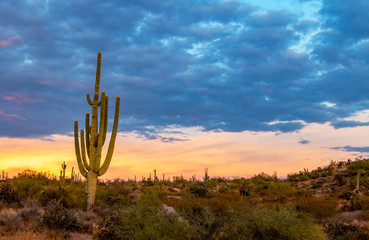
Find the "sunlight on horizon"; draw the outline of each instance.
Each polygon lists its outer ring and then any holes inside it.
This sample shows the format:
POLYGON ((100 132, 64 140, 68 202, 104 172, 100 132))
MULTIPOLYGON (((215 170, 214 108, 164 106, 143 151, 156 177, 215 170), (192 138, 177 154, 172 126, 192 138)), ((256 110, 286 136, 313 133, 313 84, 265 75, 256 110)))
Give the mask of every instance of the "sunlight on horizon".
MULTIPOLYGON (((361 154, 352 152, 347 152, 330 148, 341 147, 348 145, 345 141, 349 136, 356 136, 355 141, 349 143, 359 145, 365 141, 367 131, 369 133, 369 127, 363 127, 339 129, 335 129, 327 124, 311 124, 298 132, 291 133, 255 132, 229 133, 225 132, 202 132, 198 129, 188 128, 186 132, 194 134, 188 136, 189 141, 165 143, 158 140, 146 140, 133 133, 120 133, 117 138, 112 161, 107 173, 100 179, 133 179, 136 175, 137 181, 146 176, 146 179, 155 168, 160 179, 164 173, 166 178, 183 175, 187 179, 194 175, 201 180, 204 175, 204 169, 208 167, 210 176, 233 177, 248 177, 263 172, 270 174, 277 172, 278 177, 286 177, 288 173, 297 172, 306 168, 312 170, 320 166, 327 166, 331 160, 338 161, 352 159, 361 154), (298 143, 304 139, 309 143, 305 144, 298 143)), ((75 158, 73 137, 64 135, 52 135, 49 141, 34 139, 0 138, 0 151, 4 153, 0 157, 0 170, 8 171, 10 177, 15 175, 23 170, 28 169, 53 173, 58 177, 61 169, 60 165, 65 161, 67 166, 66 175, 69 176, 72 167, 78 169, 75 158)), ((182 131, 187 129, 182 127, 182 131)))

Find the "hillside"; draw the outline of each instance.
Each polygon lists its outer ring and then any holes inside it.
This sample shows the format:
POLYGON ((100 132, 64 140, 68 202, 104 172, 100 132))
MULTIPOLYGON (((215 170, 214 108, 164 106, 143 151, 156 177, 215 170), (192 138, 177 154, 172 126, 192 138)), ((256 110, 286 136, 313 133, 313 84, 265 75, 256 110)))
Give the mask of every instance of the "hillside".
POLYGON ((0 179, 0 239, 157 239, 369 239, 369 159, 360 158, 343 162, 332 162, 328 165, 311 171, 307 169, 290 175, 284 180, 262 173, 247 179, 229 179, 208 177, 201 181, 176 177, 171 180, 159 180, 156 176, 138 182, 118 180, 99 182, 95 205, 92 211, 86 211, 87 200, 85 190, 86 183, 75 179, 65 179, 65 182, 35 171, 26 170, 13 179, 0 179))

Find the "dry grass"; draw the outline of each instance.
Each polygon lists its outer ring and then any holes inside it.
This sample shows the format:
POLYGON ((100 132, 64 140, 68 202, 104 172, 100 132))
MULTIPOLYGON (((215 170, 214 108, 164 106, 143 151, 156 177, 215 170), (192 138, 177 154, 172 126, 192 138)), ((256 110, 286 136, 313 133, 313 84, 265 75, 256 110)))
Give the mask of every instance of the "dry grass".
MULTIPOLYGON (((41 240, 62 240, 66 239, 62 236, 51 236, 47 234, 38 233, 30 232, 18 232, 5 236, 0 236, 0 240, 36 240, 34 239, 41 240)), ((74 240, 93 240, 92 235, 83 234, 71 233, 69 238, 67 239, 74 240)))

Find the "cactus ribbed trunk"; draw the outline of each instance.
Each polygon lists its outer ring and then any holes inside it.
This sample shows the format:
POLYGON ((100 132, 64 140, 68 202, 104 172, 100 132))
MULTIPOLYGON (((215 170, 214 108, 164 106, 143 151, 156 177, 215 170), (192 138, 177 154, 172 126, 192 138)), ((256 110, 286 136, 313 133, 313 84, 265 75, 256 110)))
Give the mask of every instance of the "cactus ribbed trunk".
POLYGON ((90 210, 93 205, 94 205, 96 194, 97 183, 97 179, 98 175, 92 171, 89 171, 87 174, 87 199, 88 209, 90 210))
POLYGON ((88 92, 86 95, 87 103, 92 106, 91 125, 90 122, 90 117, 89 113, 86 114, 85 127, 85 131, 81 128, 80 135, 81 142, 79 144, 78 121, 75 121, 74 125, 75 149, 77 159, 78 167, 82 176, 84 176, 87 180, 88 210, 91 209, 95 201, 97 181, 99 176, 103 175, 107 170, 111 161, 114 148, 118 125, 119 117, 120 97, 116 98, 115 114, 110 142, 107 150, 107 154, 102 165, 101 162, 101 158, 102 148, 106 139, 108 115, 108 96, 105 95, 105 92, 101 92, 101 97, 99 102, 99 90, 101 66, 101 52, 98 53, 97 63, 95 88, 93 99, 92 101, 88 92), (100 111, 100 119, 98 116, 100 111))

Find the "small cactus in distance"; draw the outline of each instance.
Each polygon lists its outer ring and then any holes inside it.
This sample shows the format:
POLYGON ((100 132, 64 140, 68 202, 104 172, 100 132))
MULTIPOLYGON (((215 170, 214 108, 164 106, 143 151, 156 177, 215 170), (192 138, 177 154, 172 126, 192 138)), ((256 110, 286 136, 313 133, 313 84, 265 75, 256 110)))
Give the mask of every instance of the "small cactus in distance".
POLYGON ((90 106, 92 106, 91 122, 89 113, 86 114, 85 125, 85 132, 81 128, 80 133, 81 142, 79 144, 78 121, 74 121, 74 129, 75 149, 79 171, 87 180, 88 210, 90 210, 95 201, 97 181, 98 176, 105 174, 110 164, 112 158, 118 126, 120 101, 119 97, 116 98, 115 114, 112 133, 105 159, 101 166, 101 158, 102 148, 106 139, 108 116, 108 97, 105 92, 101 92, 100 102, 99 99, 100 93, 99 89, 100 85, 101 55, 101 52, 98 53, 97 62, 95 89, 92 101, 88 92, 86 95, 87 101, 90 106), (100 107, 100 120, 98 120, 98 115, 99 109, 100 107))
POLYGON ((208 181, 210 178, 208 174, 208 168, 205 168, 205 175, 203 179, 205 180, 203 181, 208 181))
POLYGON ((74 166, 73 168, 72 166, 71 175, 71 181, 73 182, 75 178, 74 166))
POLYGON ((65 173, 66 165, 64 161, 61 165, 62 168, 61 173, 62 184, 66 183, 65 182, 65 173))

